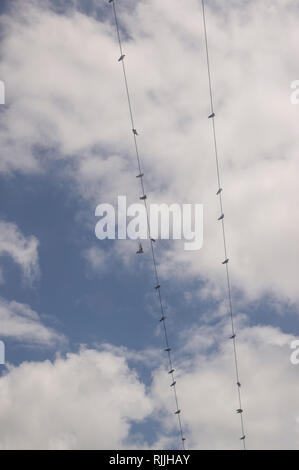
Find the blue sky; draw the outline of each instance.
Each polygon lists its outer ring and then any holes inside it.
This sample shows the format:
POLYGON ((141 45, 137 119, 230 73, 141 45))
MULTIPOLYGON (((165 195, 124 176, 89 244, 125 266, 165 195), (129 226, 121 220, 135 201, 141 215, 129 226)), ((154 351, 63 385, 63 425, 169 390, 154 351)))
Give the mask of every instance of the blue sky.
MULTIPOLYGON (((0 219, 5 234, 0 239, 1 268, 0 337, 5 342, 7 367, 1 366, 0 393, 11 397, 10 406, 0 407, 0 421, 11 423, 11 431, 0 431, 0 448, 76 448, 177 447, 177 426, 172 414, 173 398, 169 390, 151 262, 147 242, 144 257, 135 256, 136 244, 129 241, 99 241, 95 236, 95 207, 101 203, 114 203, 119 195, 126 194, 131 202, 140 198, 126 105, 111 9, 94 1, 22 2, 2 2, 2 78, 6 82, 7 102, 1 114, 0 219), (104 404, 103 423, 95 421, 90 404, 101 397, 104 404), (26 433, 22 417, 34 411, 39 418, 26 433), (80 410, 68 414, 60 421, 65 405, 80 401, 80 410), (42 409, 49 413, 42 433, 42 409), (32 389, 36 388, 36 403, 31 402, 32 389), (69 390, 66 378, 75 385, 76 390, 69 390), (55 407, 51 397, 57 395, 60 404, 55 407), (12 409, 22 407, 21 419, 12 409), (24 330, 24 318, 32 318, 24 330), (84 426, 77 430, 83 415, 84 426), (99 437, 95 441, 89 428, 99 437)), ((237 325, 240 330, 240 366, 249 388, 244 391, 248 408, 249 447, 256 448, 295 448, 299 422, 291 409, 298 380, 296 367, 290 364, 290 341, 298 336, 297 247, 296 183, 298 131, 298 109, 290 104, 290 83, 298 77, 292 59, 296 45, 295 32, 297 27, 296 6, 277 0, 271 4, 257 0, 252 6, 230 1, 225 17, 220 1, 207 2, 219 134, 232 269, 233 296, 237 325), (287 25, 290 34, 282 40, 276 29, 287 25), (290 408, 279 414, 282 399, 290 402, 290 408), (295 437, 287 441, 286 429, 291 429, 295 437), (266 407, 265 416, 260 420, 260 411, 266 407), (267 378, 261 389, 259 377, 267 378), (255 40, 261 45, 257 54, 255 40)), ((128 73, 137 120, 148 191, 154 202, 195 202, 205 204, 204 245, 200 252, 185 253, 180 243, 158 241, 157 248, 170 337, 178 370, 178 391, 190 448, 238 448, 238 423, 234 415, 235 398, 232 351, 227 340, 229 327, 224 273, 221 266, 222 248, 217 216, 216 181, 210 129, 207 119, 208 99, 200 10, 195 0, 183 8, 178 0, 161 4, 155 0, 132 2, 120 8, 120 19, 128 61, 128 73)))
MULTIPOLYGON (((70 338, 70 349, 77 348, 79 344, 91 344, 95 342, 110 342, 118 346, 125 345, 131 348, 141 349, 159 344, 160 339, 155 337, 155 320, 146 307, 148 295, 155 306, 153 273, 150 266, 142 266, 137 256, 134 260, 134 270, 126 269, 120 262, 114 261, 106 272, 91 273, 83 254, 84 250, 93 246, 106 246, 114 244, 118 241, 98 241, 91 227, 97 221, 91 207, 74 194, 70 184, 54 172, 49 172, 41 177, 18 176, 2 179, 1 189, 2 195, 1 218, 15 221, 24 235, 35 234, 39 241, 39 253, 42 276, 32 287, 22 283, 21 274, 14 262, 8 257, 4 257, 2 261, 6 281, 2 288, 3 296, 11 301, 17 296, 19 301, 31 305, 34 310, 48 316, 48 320, 60 322, 59 329, 70 338), (90 226, 80 220, 80 212, 87 212, 90 226)), ((184 309, 184 301, 171 284, 166 282, 165 287, 172 298, 170 305, 172 312, 177 318, 177 324, 180 328, 186 320, 191 321, 195 319, 197 307, 190 305, 187 313, 184 309)), ((22 350, 16 361, 24 359, 22 350)), ((6 349, 9 356, 9 342, 6 349)))

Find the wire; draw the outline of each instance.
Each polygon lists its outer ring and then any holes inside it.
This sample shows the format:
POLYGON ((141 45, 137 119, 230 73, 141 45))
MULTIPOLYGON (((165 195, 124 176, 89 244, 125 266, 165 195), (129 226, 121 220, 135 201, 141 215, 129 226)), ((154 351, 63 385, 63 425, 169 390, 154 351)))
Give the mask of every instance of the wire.
POLYGON ((175 374, 175 369, 174 369, 169 338, 166 322, 165 310, 161 293, 161 287, 154 245, 155 241, 151 235, 149 212, 147 202, 147 198, 144 185, 142 168, 140 155, 137 140, 138 134, 135 125, 131 99, 124 59, 125 55, 123 51, 122 43, 120 34, 120 30, 116 8, 116 0, 109 0, 113 8, 116 30, 119 45, 120 55, 119 61, 122 65, 124 80, 129 111, 135 150, 138 169, 138 178, 140 182, 141 190, 141 195, 140 199, 143 200, 146 212, 147 220, 147 230, 151 248, 151 253, 153 264, 155 279, 155 289, 157 293, 161 316, 160 320, 164 336, 165 346, 165 352, 167 352, 169 368, 169 372, 172 381, 171 388, 173 389, 175 402, 175 415, 177 415, 179 433, 183 450, 185 450, 185 440, 181 417, 181 410, 179 406, 175 374))
POLYGON ((218 187, 217 195, 219 196, 220 216, 218 220, 221 220, 224 251, 225 259, 223 263, 226 269, 226 275, 228 299, 230 319, 232 335, 231 338, 233 342, 234 359, 236 378, 237 382, 236 382, 238 394, 238 403, 239 407, 237 411, 240 415, 241 437, 244 450, 246 450, 246 439, 242 405, 241 386, 238 362, 238 357, 235 322, 234 321, 234 315, 232 303, 231 286, 229 271, 229 262, 226 238, 226 233, 225 229, 224 216, 221 179, 218 153, 217 138, 215 120, 214 103, 212 85, 208 39, 206 19, 205 6, 204 0, 201 0, 202 6, 202 12, 204 32, 207 67, 210 101, 210 105, 211 113, 209 117, 212 121, 213 137, 215 156, 218 187))

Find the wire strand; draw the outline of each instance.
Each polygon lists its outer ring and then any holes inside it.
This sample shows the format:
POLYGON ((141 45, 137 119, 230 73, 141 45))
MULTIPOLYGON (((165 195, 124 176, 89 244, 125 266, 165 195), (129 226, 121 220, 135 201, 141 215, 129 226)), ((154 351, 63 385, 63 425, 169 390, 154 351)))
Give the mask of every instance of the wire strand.
POLYGON ((166 322, 165 310, 162 298, 160 281, 155 250, 154 246, 155 242, 151 235, 149 212, 147 202, 147 198, 144 185, 142 168, 140 155, 137 140, 135 124, 131 98, 124 59, 125 57, 122 44, 116 6, 116 0, 109 0, 113 8, 116 30, 119 45, 120 57, 119 61, 122 65, 125 87, 133 136, 138 170, 142 196, 141 197, 144 203, 147 220, 147 231, 150 242, 152 259, 156 285, 155 284, 161 316, 160 320, 164 337, 165 345, 165 352, 167 352, 169 368, 169 373, 172 380, 171 388, 173 389, 175 402, 175 413, 177 417, 180 438, 183 450, 185 450, 185 442, 186 440, 184 436, 177 391, 176 383, 175 370, 173 364, 168 332, 166 322))
POLYGON ((241 438, 243 445, 243 449, 246 450, 246 439, 242 405, 241 386, 239 370, 239 366, 236 336, 235 319, 232 302, 231 286, 228 261, 229 261, 226 237, 223 204, 221 179, 217 141, 217 135, 216 131, 213 92, 212 85, 210 61, 208 37, 206 20, 205 5, 204 0, 201 0, 202 6, 202 13, 204 32, 207 69, 210 101, 210 107, 211 113, 209 117, 212 121, 213 139, 214 146, 216 167, 218 187, 217 195, 219 196, 220 216, 219 220, 221 220, 224 252, 225 259, 223 263, 226 269, 226 276, 227 288, 229 311, 232 335, 231 338, 233 342, 234 360, 236 378, 236 382, 238 394, 238 405, 239 407, 237 411, 240 416, 241 438))

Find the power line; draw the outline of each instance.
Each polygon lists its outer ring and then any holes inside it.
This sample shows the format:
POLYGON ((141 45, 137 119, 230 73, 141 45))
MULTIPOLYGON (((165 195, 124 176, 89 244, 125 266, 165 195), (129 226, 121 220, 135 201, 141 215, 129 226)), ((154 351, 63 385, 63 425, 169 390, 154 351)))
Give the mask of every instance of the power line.
MULTIPOLYGON (((147 198, 144 185, 144 174, 142 170, 141 160, 137 141, 138 133, 135 126, 131 97, 129 88, 125 64, 125 55, 123 50, 117 13, 116 8, 116 0, 109 0, 113 8, 116 30, 119 45, 120 55, 118 60, 122 65, 125 86, 129 111, 132 133, 134 141, 134 145, 136 156, 138 171, 137 178, 140 180, 141 194, 140 198, 144 203, 147 219, 147 231, 150 242, 152 259, 155 278, 155 291, 156 289, 161 315, 160 322, 162 326, 165 344, 164 350, 167 354, 169 367, 169 373, 172 382, 170 386, 173 390, 175 402, 175 410, 174 414, 177 416, 179 432, 183 450, 185 450, 185 442, 186 440, 184 436, 181 417, 181 410, 179 406, 175 374, 175 370, 173 363, 167 327, 165 311, 161 293, 161 287, 155 251, 155 241, 151 235, 151 231, 147 198)), ((142 247, 140 247, 137 253, 143 253, 142 247)))
POLYGON ((221 178, 218 153, 217 138, 215 120, 214 104, 212 84, 210 62, 208 38, 207 29, 205 7, 204 0, 201 0, 202 6, 202 13, 204 32, 207 67, 210 101, 210 108, 211 112, 209 116, 212 123, 214 148, 215 154, 216 167, 218 187, 217 195, 219 198, 220 214, 219 221, 221 221, 224 252, 224 260, 221 264, 225 265, 228 297, 229 311, 232 335, 230 339, 233 341, 234 360, 236 377, 236 382, 238 394, 238 408, 237 412, 240 416, 241 438, 244 450, 246 450, 246 439, 243 414, 241 391, 241 386, 238 362, 238 356, 235 324, 234 319, 235 318, 232 304, 231 285, 229 271, 229 262, 226 238, 226 233, 225 229, 223 204, 221 178))

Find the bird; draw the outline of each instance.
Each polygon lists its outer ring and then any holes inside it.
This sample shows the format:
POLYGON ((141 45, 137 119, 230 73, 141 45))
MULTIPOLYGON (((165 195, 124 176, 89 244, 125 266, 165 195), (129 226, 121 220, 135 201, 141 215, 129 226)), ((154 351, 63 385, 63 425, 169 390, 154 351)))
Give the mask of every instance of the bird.
POLYGON ((211 118, 213 118, 215 117, 215 113, 214 112, 208 116, 209 120, 211 118))
POLYGON ((228 257, 226 260, 222 262, 223 265, 228 264, 229 260, 228 257))
POLYGON ((218 195, 223 191, 222 188, 219 188, 216 194, 217 195, 218 195))
POLYGON ((134 135, 138 136, 139 135, 136 129, 132 129, 134 135))
POLYGON ((123 60, 125 57, 124 53, 122 56, 121 54, 121 56, 118 60, 118 62, 123 61, 123 60))
POLYGON ((138 254, 143 254, 144 253, 143 248, 140 242, 139 245, 137 252, 135 253, 138 254))
POLYGON ((220 214, 222 215, 218 218, 218 222, 219 221, 224 219, 224 214, 220 214))

